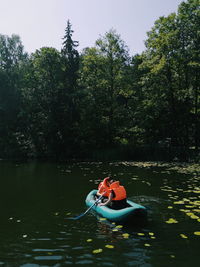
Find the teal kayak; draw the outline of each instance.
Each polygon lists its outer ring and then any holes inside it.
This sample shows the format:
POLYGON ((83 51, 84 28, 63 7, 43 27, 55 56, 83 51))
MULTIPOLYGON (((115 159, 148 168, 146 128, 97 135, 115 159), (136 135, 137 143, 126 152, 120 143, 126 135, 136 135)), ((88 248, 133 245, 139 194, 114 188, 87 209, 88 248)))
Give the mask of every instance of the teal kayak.
POLYGON ((134 201, 127 200, 127 207, 122 209, 116 210, 109 208, 111 207, 106 206, 102 206, 94 205, 95 199, 95 195, 97 192, 97 190, 92 190, 87 196, 85 201, 87 206, 90 207, 93 205, 92 210, 94 211, 101 216, 111 221, 116 222, 132 222, 137 219, 139 218, 146 219, 147 215, 147 209, 143 206, 133 202, 134 201))

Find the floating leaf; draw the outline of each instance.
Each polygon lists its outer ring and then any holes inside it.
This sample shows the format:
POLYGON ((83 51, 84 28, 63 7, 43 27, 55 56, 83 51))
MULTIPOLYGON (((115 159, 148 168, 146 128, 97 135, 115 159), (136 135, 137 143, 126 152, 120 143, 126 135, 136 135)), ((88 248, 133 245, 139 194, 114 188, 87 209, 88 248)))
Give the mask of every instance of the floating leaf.
POLYGON ((127 233, 125 233, 121 235, 125 238, 129 238, 129 234, 127 233))
POLYGON ((165 222, 169 224, 178 223, 178 221, 172 218, 171 218, 167 221, 165 222))
POLYGON ((168 206, 168 209, 173 209, 173 207, 172 206, 168 206))
POLYGON ((92 239, 87 239, 87 242, 92 242, 92 239))
POLYGON ((194 212, 200 213, 200 209, 193 209, 194 212))
POLYGON ((26 238, 27 237, 26 233, 24 236, 23 234, 23 238, 26 238))
POLYGON ((104 250, 100 249, 95 249, 97 250, 93 250, 94 255, 95 254, 100 253, 104 250))
POLYGON ((115 247, 112 245, 105 245, 106 248, 113 249, 115 247))
POLYGON ((119 229, 122 228, 124 227, 121 225, 118 225, 115 227, 119 229))
POLYGON ((152 246, 150 244, 146 243, 145 242, 144 246, 148 247, 152 246))
POLYGON ((191 210, 180 209, 180 211, 187 213, 191 212, 189 211, 191 210))
POLYGON ((53 214, 56 216, 58 216, 60 214, 57 212, 53 214))
POLYGON ((193 214, 192 216, 191 214, 191 218, 194 219, 199 219, 199 217, 193 214))
POLYGON ((107 218, 101 218, 98 220, 103 221, 107 220, 105 219, 107 218))
POLYGON ((171 258, 175 258, 175 255, 170 255, 171 258))
POLYGON ((175 202, 173 203, 175 204, 185 204, 184 201, 177 201, 175 202))
POLYGON ((200 231, 197 231, 193 233, 196 235, 200 235, 200 231))
POLYGON ((144 236, 146 234, 142 233, 137 233, 138 236, 144 236))
POLYGON ((185 235, 183 234, 182 234, 180 234, 181 237, 185 239, 189 238, 185 235))
POLYGON ((117 232, 119 230, 115 228, 111 231, 117 232))
POLYGON ((154 233, 153 232, 149 232, 150 237, 151 236, 154 236, 154 233))

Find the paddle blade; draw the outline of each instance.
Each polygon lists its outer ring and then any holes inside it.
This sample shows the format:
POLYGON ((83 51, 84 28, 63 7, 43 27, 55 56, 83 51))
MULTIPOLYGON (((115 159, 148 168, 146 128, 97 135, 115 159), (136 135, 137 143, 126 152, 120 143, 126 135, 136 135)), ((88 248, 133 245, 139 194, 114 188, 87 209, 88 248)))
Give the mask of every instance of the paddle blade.
POLYGON ((73 218, 71 218, 69 219, 76 220, 77 220, 81 218, 86 214, 84 213, 80 214, 80 215, 73 218))

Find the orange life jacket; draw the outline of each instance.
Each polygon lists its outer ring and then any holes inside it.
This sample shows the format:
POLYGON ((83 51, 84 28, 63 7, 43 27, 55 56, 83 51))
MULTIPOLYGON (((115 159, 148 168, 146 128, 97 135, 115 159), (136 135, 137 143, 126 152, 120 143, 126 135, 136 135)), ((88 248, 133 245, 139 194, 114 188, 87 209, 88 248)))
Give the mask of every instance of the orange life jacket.
POLYGON ((114 198, 112 200, 116 201, 124 199, 126 199, 126 191, 123 185, 122 187, 119 183, 119 181, 115 181, 117 182, 113 182, 110 186, 110 191, 113 190, 115 194, 114 198))
POLYGON ((106 177, 99 185, 98 188, 99 193, 102 194, 105 192, 104 196, 107 197, 108 197, 110 193, 109 188, 108 184, 107 186, 107 181, 109 178, 110 177, 106 177))

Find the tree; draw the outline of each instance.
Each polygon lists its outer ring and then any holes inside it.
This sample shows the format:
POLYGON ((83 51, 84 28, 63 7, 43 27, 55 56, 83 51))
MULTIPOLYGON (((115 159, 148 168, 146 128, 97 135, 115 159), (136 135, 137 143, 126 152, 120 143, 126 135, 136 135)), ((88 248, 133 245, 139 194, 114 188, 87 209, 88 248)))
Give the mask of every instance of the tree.
POLYGON ((88 98, 91 100, 87 107, 90 111, 89 120, 93 122, 90 126, 91 131, 94 135, 99 147, 111 146, 123 139, 125 123, 128 114, 127 101, 126 101, 131 93, 131 89, 128 83, 129 57, 128 50, 125 44, 115 30, 111 30, 96 41, 96 47, 86 49, 82 57, 82 81, 88 93, 88 98))
POLYGON ((27 124, 37 155, 45 157, 50 156, 57 156, 62 145, 63 140, 62 139, 59 121, 60 121, 60 111, 59 111, 62 86, 61 87, 62 69, 62 63, 60 52, 53 48, 44 47, 32 54, 28 68, 28 71, 26 79, 26 86, 23 91, 23 109, 25 111, 24 117, 27 118, 27 124), (28 118, 26 116, 28 114, 28 118))
POLYGON ((0 35, 0 148, 2 153, 7 156, 11 156, 12 153, 20 153, 18 139, 21 134, 20 131, 20 123, 18 115, 20 111, 21 97, 21 93, 20 91, 22 83, 23 69, 23 65, 27 58, 27 53, 24 52, 24 49, 19 36, 17 35, 12 35, 11 37, 4 35, 0 35))
POLYGON ((61 51, 62 57, 63 71, 63 75, 62 82, 63 86, 62 97, 60 105, 60 113, 62 113, 61 124, 63 140, 64 140, 63 149, 64 153, 67 154, 73 153, 77 150, 79 145, 78 138, 80 130, 79 127, 79 89, 78 85, 79 69, 79 54, 76 48, 78 47, 78 42, 73 40, 72 37, 73 33, 72 26, 69 20, 67 22, 67 26, 65 30, 65 34, 63 40, 63 47, 61 51))

